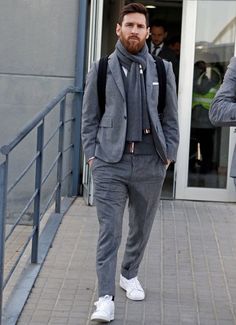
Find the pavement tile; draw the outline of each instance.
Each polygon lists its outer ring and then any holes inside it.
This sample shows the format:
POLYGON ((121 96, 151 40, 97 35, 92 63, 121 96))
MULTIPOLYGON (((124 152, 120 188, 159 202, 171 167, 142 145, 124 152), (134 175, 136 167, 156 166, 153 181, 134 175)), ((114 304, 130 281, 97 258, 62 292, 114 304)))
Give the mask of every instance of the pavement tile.
MULTIPOLYGON (((128 301, 123 290, 118 287, 119 267, 123 255, 127 233, 128 218, 126 208, 123 226, 123 238, 118 255, 116 305, 115 319, 112 325, 236 325, 236 206, 232 204, 205 202, 181 201, 161 201, 160 209, 154 222, 153 228, 140 270, 139 277, 146 291, 146 299, 142 302, 136 302, 128 301)), ((95 267, 96 246, 98 233, 98 226, 95 207, 87 207, 84 203, 82 198, 78 198, 65 216, 37 280, 18 322, 21 325, 57 324, 84 325, 94 324, 89 320, 94 308, 93 304, 97 299, 97 285, 95 267)))

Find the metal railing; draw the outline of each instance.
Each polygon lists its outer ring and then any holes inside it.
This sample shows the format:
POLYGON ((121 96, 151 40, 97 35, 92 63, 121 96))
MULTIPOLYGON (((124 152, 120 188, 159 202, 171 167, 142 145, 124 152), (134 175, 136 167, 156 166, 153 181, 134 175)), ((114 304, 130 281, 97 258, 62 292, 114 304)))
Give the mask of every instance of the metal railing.
POLYGON ((78 135, 78 129, 76 129, 81 122, 76 120, 81 118, 78 112, 78 107, 74 107, 74 112, 71 117, 65 120, 66 100, 68 94, 74 94, 73 105, 78 101, 75 97, 81 97, 81 92, 77 91, 75 87, 69 87, 64 90, 47 105, 45 109, 38 114, 9 144, 1 147, 0 151, 3 156, 3 161, 0 165, 0 325, 2 320, 3 298, 3 291, 16 268, 30 241, 32 241, 31 254, 31 263, 37 263, 38 259, 39 236, 40 222, 43 216, 50 206, 55 202, 55 213, 61 213, 62 187, 63 182, 66 180, 72 185, 69 193, 65 193, 65 196, 75 196, 76 194, 73 188, 77 188, 78 193, 78 178, 74 176, 79 174, 79 152, 80 148, 76 146, 75 140, 78 135), (5 233, 7 205, 9 195, 19 182, 32 170, 32 166, 35 166, 34 171, 35 184, 33 193, 6 235, 5 233), (15 229, 19 224, 31 205, 33 205, 32 231, 23 245, 14 264, 11 268, 8 274, 4 275, 4 264, 5 244, 11 237, 15 229), (8 179, 9 159, 12 152, 22 141, 26 137, 30 135, 32 130, 37 130, 36 139, 36 153, 25 169, 19 174, 12 184, 8 188, 8 179), (55 137, 58 143, 57 155, 43 177, 43 169, 44 151, 55 137), (43 209, 40 204, 44 188, 43 186, 49 176, 56 167, 56 184, 43 209), (45 121, 52 109, 55 113, 58 108, 59 120, 58 125, 45 142, 45 121), (70 123, 71 140, 68 146, 64 149, 65 129, 65 124, 70 123), (69 152, 72 164, 68 164, 68 170, 66 170, 63 160, 65 152, 69 152))

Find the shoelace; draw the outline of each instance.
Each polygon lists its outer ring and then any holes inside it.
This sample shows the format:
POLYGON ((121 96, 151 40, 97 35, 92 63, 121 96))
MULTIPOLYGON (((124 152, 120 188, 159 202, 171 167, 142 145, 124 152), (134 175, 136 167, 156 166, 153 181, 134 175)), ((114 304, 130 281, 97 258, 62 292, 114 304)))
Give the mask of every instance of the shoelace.
POLYGON ((137 278, 138 277, 134 278, 130 281, 129 279, 129 284, 132 289, 136 289, 142 291, 142 288, 137 278))
POLYGON ((102 305, 103 303, 107 303, 111 301, 111 299, 109 295, 107 295, 102 298, 102 299, 95 302, 94 305, 99 308, 101 304, 102 305))

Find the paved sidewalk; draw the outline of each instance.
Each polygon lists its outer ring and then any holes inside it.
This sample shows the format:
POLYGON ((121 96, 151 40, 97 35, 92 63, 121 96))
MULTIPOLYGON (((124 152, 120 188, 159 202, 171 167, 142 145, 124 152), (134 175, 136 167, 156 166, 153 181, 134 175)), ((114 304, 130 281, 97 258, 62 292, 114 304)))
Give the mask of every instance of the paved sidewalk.
MULTIPOLYGON (((162 201, 153 228, 150 240, 140 270, 139 277, 146 291, 146 299, 142 302, 133 302, 126 299, 124 291, 117 286, 115 320, 110 324, 117 325, 218 325, 236 325, 236 205, 232 204, 182 201, 162 201)), ((86 207, 82 199, 78 198, 65 216, 38 278, 18 323, 19 325, 66 324, 86 325, 91 324, 89 318, 94 308, 93 304, 97 297, 97 286, 95 270, 95 254, 98 228, 98 224, 94 207, 86 207)), ((127 210, 124 222, 124 234, 122 244, 119 252, 117 280, 127 232, 127 210)))

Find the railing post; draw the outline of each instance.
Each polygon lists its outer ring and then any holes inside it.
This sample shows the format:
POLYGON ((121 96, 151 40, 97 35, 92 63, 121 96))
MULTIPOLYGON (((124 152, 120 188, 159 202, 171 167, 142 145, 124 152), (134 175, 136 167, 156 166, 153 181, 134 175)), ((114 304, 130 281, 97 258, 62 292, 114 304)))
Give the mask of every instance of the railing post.
POLYGON ((0 165, 0 324, 2 324, 2 319, 3 297, 3 293, 4 271, 4 263, 5 243, 5 225, 6 213, 6 209, 7 201, 6 203, 7 195, 7 187, 8 165, 8 156, 6 156, 6 160, 0 165))
POLYGON ((55 211, 56 213, 60 213, 61 211, 61 188, 62 176, 63 160, 64 140, 64 128, 65 110, 65 106, 66 98, 65 98, 61 101, 60 106, 60 122, 61 124, 59 130, 59 137, 58 148, 58 152, 60 155, 58 159, 57 168, 57 181, 58 187, 56 192, 55 205, 55 211))
POLYGON ((36 160, 35 184, 35 191, 37 191, 37 194, 34 200, 34 207, 33 222, 33 226, 35 230, 32 240, 32 242, 31 263, 37 263, 38 261, 38 241, 39 237, 40 215, 40 211, 41 191, 42 175, 43 155, 44 133, 44 120, 43 120, 37 129, 37 153, 40 153, 39 154, 36 160))

